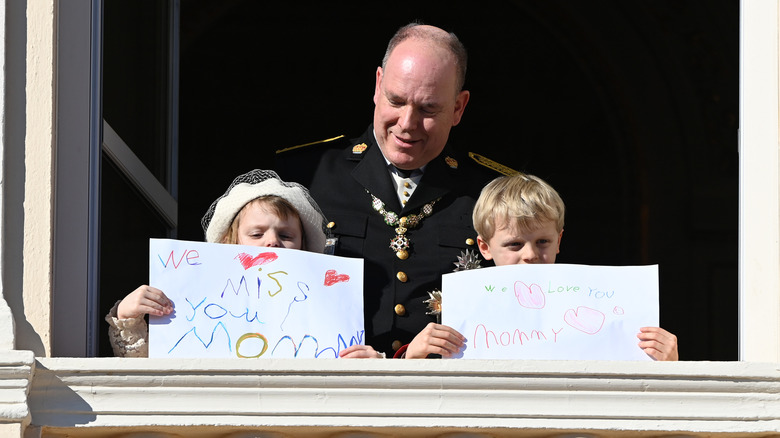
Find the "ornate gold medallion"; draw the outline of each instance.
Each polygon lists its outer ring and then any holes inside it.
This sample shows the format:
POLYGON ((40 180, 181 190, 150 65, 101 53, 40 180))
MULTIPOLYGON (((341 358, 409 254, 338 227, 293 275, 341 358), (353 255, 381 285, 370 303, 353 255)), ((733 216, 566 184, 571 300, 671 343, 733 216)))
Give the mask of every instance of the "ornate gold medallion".
POLYGON ((419 213, 401 217, 396 213, 385 209, 385 204, 378 198, 366 190, 372 198, 372 205, 375 211, 382 215, 386 224, 395 228, 396 236, 390 242, 390 248, 400 260, 406 260, 409 256, 409 250, 411 243, 406 233, 409 228, 414 228, 425 218, 431 215, 433 211, 433 206, 441 197, 423 206, 419 213))

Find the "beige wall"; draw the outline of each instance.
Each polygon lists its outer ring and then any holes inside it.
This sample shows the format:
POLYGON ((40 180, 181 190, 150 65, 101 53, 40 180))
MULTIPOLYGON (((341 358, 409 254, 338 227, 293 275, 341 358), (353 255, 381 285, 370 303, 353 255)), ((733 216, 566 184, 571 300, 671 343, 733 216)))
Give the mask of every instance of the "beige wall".
POLYGON ((35 332, 20 331, 16 343, 18 349, 31 349, 39 356, 49 356, 51 351, 51 322, 52 258, 53 181, 55 144, 54 107, 56 88, 54 71, 56 65, 54 41, 55 29, 55 6, 52 0, 36 0, 27 3, 27 65, 25 158, 24 221, 23 296, 24 310, 15 312, 17 319, 21 318, 27 321, 35 332))

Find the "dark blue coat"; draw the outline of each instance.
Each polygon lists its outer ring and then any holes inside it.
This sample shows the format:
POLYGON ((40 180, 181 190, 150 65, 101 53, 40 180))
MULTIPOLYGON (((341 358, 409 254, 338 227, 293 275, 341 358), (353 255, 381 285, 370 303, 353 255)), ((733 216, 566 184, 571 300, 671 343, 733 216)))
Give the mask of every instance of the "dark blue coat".
POLYGON ((472 211, 482 186, 500 174, 475 163, 472 159, 446 148, 439 156, 427 165, 423 176, 405 207, 401 208, 384 159, 369 127, 362 137, 353 140, 341 139, 284 152, 277 155, 277 171, 284 180, 298 182, 308 187, 329 221, 336 223, 332 230, 339 239, 335 255, 365 259, 364 286, 364 312, 367 344, 390 355, 400 346, 406 344, 430 322, 435 322, 435 318, 427 314, 427 292, 441 288, 441 275, 453 271, 458 256, 467 248, 477 251, 476 234, 472 225, 472 211), (372 200, 366 189, 385 202, 386 209, 404 215, 419 213, 424 205, 438 198, 431 215, 406 233, 411 242, 408 259, 401 261, 390 248, 390 241, 397 234, 372 207, 372 200), (367 146, 363 152, 354 152, 353 147, 360 144, 367 146), (405 283, 397 278, 399 271, 407 275, 405 283), (400 313, 396 311, 398 303, 404 307, 400 313))

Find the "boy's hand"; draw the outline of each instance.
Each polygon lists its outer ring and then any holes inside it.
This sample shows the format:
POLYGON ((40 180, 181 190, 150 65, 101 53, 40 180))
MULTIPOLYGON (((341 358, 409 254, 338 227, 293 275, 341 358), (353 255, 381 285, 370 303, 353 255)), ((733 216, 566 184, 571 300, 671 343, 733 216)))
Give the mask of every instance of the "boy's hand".
POLYGON ((464 344, 465 339, 461 334, 451 327, 439 324, 430 323, 412 340, 407 349, 405 355, 405 359, 426 358, 430 354, 438 354, 444 357, 450 357, 460 351, 464 344))
POLYGON ((117 308, 117 318, 124 319, 137 318, 145 314, 149 314, 159 316, 167 315, 173 312, 173 304, 161 290, 146 285, 142 285, 125 297, 120 303, 117 308))
POLYGON ((677 337, 671 333, 659 327, 642 327, 637 337, 640 339, 639 346, 647 354, 655 360, 664 361, 678 361, 678 352, 677 337))
POLYGON ((339 358, 384 358, 379 353, 370 346, 366 345, 353 345, 339 352, 339 358))

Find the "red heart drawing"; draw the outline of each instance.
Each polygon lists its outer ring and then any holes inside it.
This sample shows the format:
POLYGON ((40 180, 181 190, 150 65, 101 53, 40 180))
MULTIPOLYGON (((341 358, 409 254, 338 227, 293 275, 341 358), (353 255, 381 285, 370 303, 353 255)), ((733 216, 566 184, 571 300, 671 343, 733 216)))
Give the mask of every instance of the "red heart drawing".
POLYGON ((544 293, 539 285, 535 284, 528 286, 524 283, 520 281, 516 281, 514 287, 515 291, 515 295, 520 305, 527 308, 536 309, 540 309, 545 307, 546 299, 544 293))
POLYGON ((324 284, 326 286, 331 286, 337 283, 342 282, 348 282, 350 279, 349 275, 345 274, 336 274, 336 270, 326 270, 324 284))
POLYGON ((249 254, 245 253, 240 253, 236 256, 244 268, 246 270, 254 266, 262 265, 273 261, 277 259, 278 255, 272 252, 264 252, 266 253, 261 253, 254 257, 249 254))
POLYGON ((600 331, 605 320, 605 315, 601 312, 597 310, 582 306, 578 306, 576 311, 572 309, 568 309, 565 313, 564 320, 567 324, 576 329, 588 334, 594 334, 600 331))

